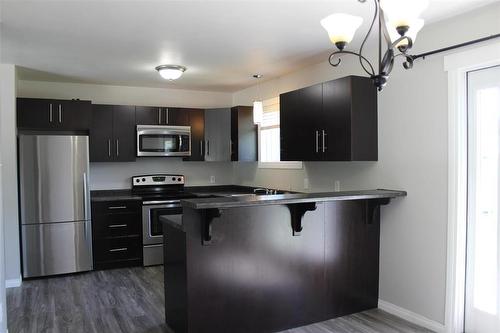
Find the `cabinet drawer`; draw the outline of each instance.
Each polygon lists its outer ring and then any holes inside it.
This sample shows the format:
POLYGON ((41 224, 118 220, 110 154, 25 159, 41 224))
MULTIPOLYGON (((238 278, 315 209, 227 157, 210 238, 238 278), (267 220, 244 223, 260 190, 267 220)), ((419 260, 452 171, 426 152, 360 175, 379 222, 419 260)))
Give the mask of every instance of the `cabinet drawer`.
POLYGON ((92 205, 93 211, 93 215, 98 214, 121 213, 128 212, 140 214, 141 209, 140 202, 135 200, 123 200, 121 201, 115 201, 93 202, 92 205))
POLYGON ((95 261, 108 261, 121 260, 136 259, 142 258, 142 245, 140 237, 124 237, 122 238, 111 238, 103 240, 96 241, 94 244, 94 255, 95 261))
POLYGON ((93 221, 94 235, 95 239, 102 238, 132 235, 139 236, 142 229, 141 216, 134 212, 121 212, 117 213, 114 213, 95 216, 93 221))

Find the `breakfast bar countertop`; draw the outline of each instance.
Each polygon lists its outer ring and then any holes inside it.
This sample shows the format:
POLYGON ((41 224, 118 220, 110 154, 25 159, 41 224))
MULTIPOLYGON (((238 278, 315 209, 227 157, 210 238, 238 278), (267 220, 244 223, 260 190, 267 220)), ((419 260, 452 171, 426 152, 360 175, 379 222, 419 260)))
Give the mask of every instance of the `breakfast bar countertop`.
POLYGON ((185 207, 196 209, 230 208, 269 205, 291 204, 304 203, 335 201, 356 200, 387 199, 406 196, 408 192, 396 190, 376 189, 378 190, 365 190, 353 191, 331 192, 305 193, 282 194, 274 195, 259 195, 251 194, 229 197, 217 197, 189 199, 182 200, 181 204, 185 207))

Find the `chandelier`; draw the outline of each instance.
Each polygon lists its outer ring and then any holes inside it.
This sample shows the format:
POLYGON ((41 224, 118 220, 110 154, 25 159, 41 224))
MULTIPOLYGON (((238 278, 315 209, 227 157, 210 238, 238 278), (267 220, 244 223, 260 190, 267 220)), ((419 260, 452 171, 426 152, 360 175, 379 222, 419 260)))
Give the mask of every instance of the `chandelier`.
MULTIPOLYGON (((331 41, 339 49, 329 55, 329 63, 334 67, 341 65, 341 56, 346 55, 358 56, 361 67, 370 77, 379 91, 383 89, 393 68, 396 57, 403 57, 403 67, 410 70, 413 66, 414 57, 408 53, 412 47, 418 33, 424 25, 424 20, 420 18, 421 13, 428 7, 428 0, 373 0, 375 7, 373 18, 367 33, 362 42, 358 52, 346 50, 346 46, 351 42, 357 30, 364 20, 360 17, 339 13, 333 14, 325 18, 320 22, 327 32, 331 41), (378 22, 378 60, 377 69, 363 54, 363 49, 377 22, 378 22), (383 54, 383 46, 385 46, 385 51, 383 54)), ((357 0, 363 4, 367 0, 357 0)))

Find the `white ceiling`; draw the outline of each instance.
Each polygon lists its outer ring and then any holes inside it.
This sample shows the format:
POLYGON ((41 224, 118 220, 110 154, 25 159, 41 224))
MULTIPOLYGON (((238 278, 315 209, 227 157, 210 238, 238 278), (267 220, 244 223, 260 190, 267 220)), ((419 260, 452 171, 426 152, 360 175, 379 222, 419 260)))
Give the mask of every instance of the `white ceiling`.
MULTIPOLYGON (((367 1, 364 5, 355 0, 301 1, 256 0, 250 1, 229 0, 223 1, 115 1, 111 0, 89 1, 1 1, 2 62, 13 63, 21 66, 19 74, 22 79, 97 83, 136 86, 161 87, 221 91, 235 91, 254 84, 253 73, 262 73, 269 79, 321 61, 332 48, 326 33, 319 24, 320 19, 334 12, 346 12, 365 17, 364 25, 360 31, 366 31, 374 3, 367 1), (174 82, 166 82, 155 72, 154 67, 161 64, 177 64, 187 66, 188 70, 181 79, 174 82)), ((431 4, 423 16, 428 23, 452 16, 499 0, 431 0, 431 4)), ((359 43, 360 33, 353 43, 359 43)))

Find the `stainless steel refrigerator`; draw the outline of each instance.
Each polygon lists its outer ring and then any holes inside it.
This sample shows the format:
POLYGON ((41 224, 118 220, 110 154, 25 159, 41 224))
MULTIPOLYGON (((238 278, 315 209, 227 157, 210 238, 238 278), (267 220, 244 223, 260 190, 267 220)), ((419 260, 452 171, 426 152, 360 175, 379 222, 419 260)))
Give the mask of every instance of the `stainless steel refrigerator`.
POLYGON ((22 257, 23 277, 35 277, 92 270, 92 243, 90 205, 90 195, 88 183, 89 159, 88 136, 42 135, 19 135, 19 161, 22 257))

